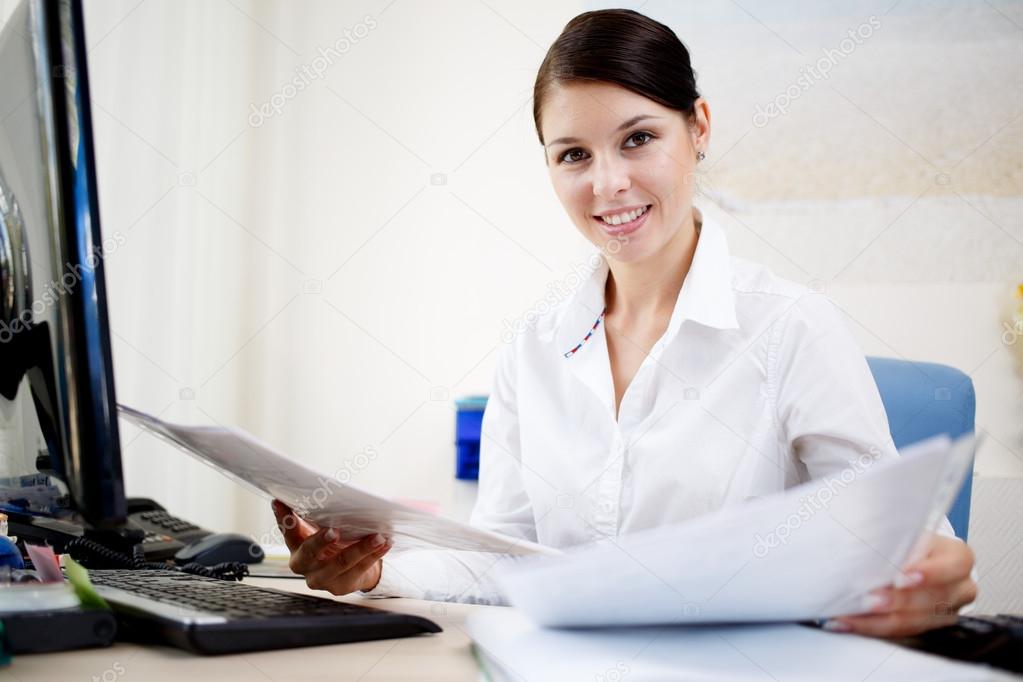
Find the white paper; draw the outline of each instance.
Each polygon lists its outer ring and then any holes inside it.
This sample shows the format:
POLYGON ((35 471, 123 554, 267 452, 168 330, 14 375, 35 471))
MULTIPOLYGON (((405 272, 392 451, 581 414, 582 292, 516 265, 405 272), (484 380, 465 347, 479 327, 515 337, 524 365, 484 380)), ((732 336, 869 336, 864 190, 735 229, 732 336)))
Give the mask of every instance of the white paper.
POLYGON ((697 625, 586 629, 543 629, 515 609, 491 608, 474 611, 467 620, 466 630, 475 643, 475 651, 492 681, 561 682, 565 680, 593 680, 611 682, 641 682, 681 680, 818 682, 824 680, 839 682, 908 682, 918 680, 937 682, 1008 681, 1015 677, 985 666, 956 662, 903 648, 880 639, 828 632, 795 624, 697 625))
POLYGON ((343 539, 354 539, 373 533, 379 533, 394 540, 393 552, 416 549, 445 549, 502 553, 511 555, 558 554, 558 550, 485 530, 409 507, 370 493, 308 468, 280 454, 243 431, 219 427, 192 427, 172 424, 119 404, 120 415, 132 423, 166 440, 260 495, 280 500, 317 525, 338 528, 343 539))
POLYGON ((496 580, 510 602, 539 623, 548 626, 586 626, 803 620, 863 612, 863 597, 872 590, 892 583, 904 565, 923 555, 932 533, 951 505, 969 465, 974 446, 972 435, 951 443, 946 436, 929 439, 903 450, 899 460, 851 468, 839 476, 821 479, 680 524, 656 528, 567 551, 562 557, 529 557, 497 569, 496 580))

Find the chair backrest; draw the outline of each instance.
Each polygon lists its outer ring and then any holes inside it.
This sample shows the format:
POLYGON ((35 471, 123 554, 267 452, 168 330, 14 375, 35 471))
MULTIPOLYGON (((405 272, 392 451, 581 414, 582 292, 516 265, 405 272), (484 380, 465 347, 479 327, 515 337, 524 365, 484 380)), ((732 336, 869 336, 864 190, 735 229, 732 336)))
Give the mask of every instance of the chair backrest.
MULTIPOLYGON (((868 361, 887 413, 891 434, 897 448, 944 432, 953 438, 974 431, 976 403, 973 382, 969 376, 957 369, 939 364, 887 358, 867 357, 868 361)), ((948 516, 957 536, 963 540, 967 540, 973 475, 971 466, 948 516)))

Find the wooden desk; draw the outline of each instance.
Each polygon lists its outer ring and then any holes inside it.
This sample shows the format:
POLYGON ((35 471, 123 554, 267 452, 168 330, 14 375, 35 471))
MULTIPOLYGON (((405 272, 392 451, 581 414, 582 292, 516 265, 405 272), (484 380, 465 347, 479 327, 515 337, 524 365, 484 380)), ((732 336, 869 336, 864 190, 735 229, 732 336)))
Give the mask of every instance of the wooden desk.
MULTIPOLYGON (((199 656, 168 647, 117 643, 110 648, 81 650, 51 654, 15 656, 11 665, 0 669, 0 682, 25 682, 32 680, 92 680, 100 682, 118 682, 172 680, 179 682, 196 682, 200 680, 362 680, 366 682, 388 680, 478 680, 479 670, 470 649, 470 641, 463 629, 464 621, 473 610, 495 607, 442 603, 405 599, 370 599, 358 597, 338 598, 392 611, 414 614, 431 619, 443 628, 443 633, 408 638, 209 657, 199 656)), ((322 596, 327 593, 310 591, 300 579, 248 578, 248 584, 322 596)))

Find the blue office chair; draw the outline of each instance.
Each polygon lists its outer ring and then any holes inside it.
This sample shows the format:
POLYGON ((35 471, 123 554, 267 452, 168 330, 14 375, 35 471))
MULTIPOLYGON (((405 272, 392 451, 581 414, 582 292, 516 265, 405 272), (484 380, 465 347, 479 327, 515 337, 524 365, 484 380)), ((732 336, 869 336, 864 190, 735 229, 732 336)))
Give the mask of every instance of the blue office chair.
MULTIPOLYGON (((886 358, 868 357, 868 361, 887 413, 891 434, 897 448, 945 432, 952 438, 974 431, 976 405, 974 387, 970 377, 957 369, 939 364, 886 358)), ((973 475, 971 466, 948 516, 957 537, 967 541, 973 475)))

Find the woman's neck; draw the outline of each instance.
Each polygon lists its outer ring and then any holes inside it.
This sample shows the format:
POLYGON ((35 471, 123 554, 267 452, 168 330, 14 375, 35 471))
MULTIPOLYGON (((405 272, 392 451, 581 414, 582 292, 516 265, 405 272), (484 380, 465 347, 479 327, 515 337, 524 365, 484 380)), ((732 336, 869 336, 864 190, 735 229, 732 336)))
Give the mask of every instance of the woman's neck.
POLYGON ((660 317, 670 318, 683 283, 691 264, 698 239, 698 229, 691 211, 688 219, 671 240, 649 258, 635 262, 609 261, 610 275, 607 280, 605 293, 606 315, 625 321, 649 319, 660 317))

